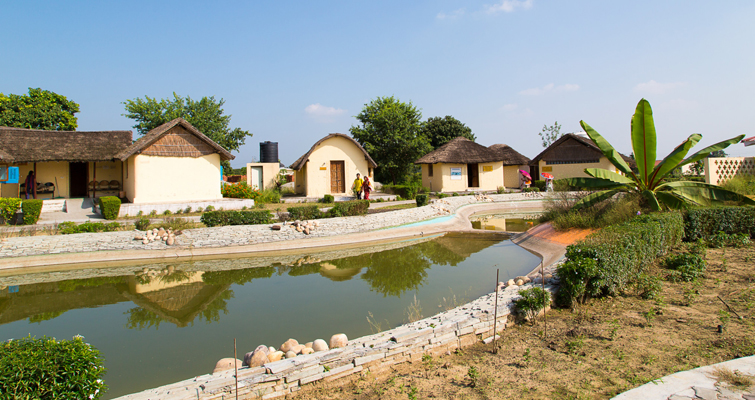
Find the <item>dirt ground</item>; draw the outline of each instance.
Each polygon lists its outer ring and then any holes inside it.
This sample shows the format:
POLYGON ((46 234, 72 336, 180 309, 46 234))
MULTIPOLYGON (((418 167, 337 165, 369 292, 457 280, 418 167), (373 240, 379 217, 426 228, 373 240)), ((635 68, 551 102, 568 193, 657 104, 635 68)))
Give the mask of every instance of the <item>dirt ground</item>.
MULTIPOLYGON (((506 329, 498 342, 499 354, 493 354, 494 345, 477 344, 440 357, 426 356, 420 361, 392 366, 389 371, 378 375, 366 373, 337 381, 306 386, 295 395, 299 399, 604 399, 675 372, 755 354, 755 246, 742 249, 709 249, 706 256, 708 266, 704 277, 693 283, 672 283, 664 280, 662 295, 655 300, 645 300, 631 293, 618 297, 593 300, 575 310, 552 309, 534 325, 522 322, 506 329), (543 337, 547 322, 547 338, 543 337)), ((658 276, 665 276, 662 268, 654 266, 651 271, 658 276)))

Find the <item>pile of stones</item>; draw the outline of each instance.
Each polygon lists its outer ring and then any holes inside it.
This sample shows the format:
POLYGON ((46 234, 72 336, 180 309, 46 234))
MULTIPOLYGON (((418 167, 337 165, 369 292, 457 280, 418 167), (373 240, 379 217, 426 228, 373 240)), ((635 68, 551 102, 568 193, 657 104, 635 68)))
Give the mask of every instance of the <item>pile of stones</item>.
MULTIPOLYGON (((516 278, 510 279, 506 282, 498 282, 498 289, 500 290, 506 287, 515 286, 521 286, 528 283, 532 282, 537 284, 541 283, 540 273, 538 272, 534 278, 530 278, 529 276, 517 276, 516 278)), ((547 272, 545 275, 545 282, 547 283, 553 276, 547 272)))
POLYGON ((346 347, 348 343, 348 338, 344 333, 332 335, 328 344, 322 339, 318 339, 312 342, 301 344, 295 339, 290 338, 281 345, 278 349, 264 345, 258 346, 254 351, 246 353, 243 360, 223 359, 217 362, 212 374, 232 368, 234 368, 234 360, 237 366, 247 366, 251 368, 263 366, 268 363, 296 357, 300 355, 305 355, 325 351, 336 348, 346 347))
POLYGON ((478 193, 480 194, 475 194, 475 200, 479 202, 493 202, 493 199, 490 197, 482 193, 478 193))
POLYGON ((271 230, 280 230, 287 225, 299 232, 301 232, 308 235, 320 226, 320 222, 316 220, 312 221, 303 221, 297 220, 290 223, 276 224, 272 225, 271 230))
POLYGON ((168 245, 174 245, 176 241, 176 234, 170 229, 166 230, 162 227, 158 229, 156 228, 148 230, 142 234, 142 233, 137 232, 133 240, 142 241, 143 244, 148 244, 156 241, 160 241, 164 242, 168 245))

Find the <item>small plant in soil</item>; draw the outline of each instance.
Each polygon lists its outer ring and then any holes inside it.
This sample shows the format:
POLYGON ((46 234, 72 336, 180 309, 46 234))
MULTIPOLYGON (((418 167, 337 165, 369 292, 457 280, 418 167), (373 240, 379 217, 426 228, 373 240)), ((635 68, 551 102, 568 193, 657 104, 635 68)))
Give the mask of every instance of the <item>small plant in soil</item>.
POLYGON ((467 375, 470 379, 470 384, 469 386, 473 388, 477 387, 479 383, 480 373, 476 367, 474 366, 470 366, 467 371, 467 375))
POLYGON ((538 287, 534 287, 532 288, 523 290, 519 292, 521 298, 514 300, 515 307, 518 312, 534 323, 536 315, 549 304, 551 300, 550 293, 538 287))

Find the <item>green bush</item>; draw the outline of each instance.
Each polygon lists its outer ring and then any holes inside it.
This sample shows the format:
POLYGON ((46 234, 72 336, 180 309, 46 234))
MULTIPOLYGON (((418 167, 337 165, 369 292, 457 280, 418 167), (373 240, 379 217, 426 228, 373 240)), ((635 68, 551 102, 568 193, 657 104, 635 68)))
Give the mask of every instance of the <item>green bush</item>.
POLYGON ((503 186, 498 186, 496 190, 496 193, 499 194, 505 194, 506 192, 506 188, 503 186))
POLYGON ((210 227, 218 226, 237 225, 267 224, 272 223, 272 214, 266 210, 245 211, 231 210, 225 211, 209 211, 202 214, 201 218, 201 222, 210 227))
POLYGON ((134 225, 137 230, 141 230, 143 231, 147 229, 149 227, 150 223, 150 219, 142 216, 134 222, 134 225))
POLYGON ((755 175, 747 174, 740 174, 742 175, 737 175, 720 186, 726 189, 737 193, 743 195, 755 195, 755 175))
POLYGON ((100 397, 107 388, 102 379, 105 372, 102 358, 98 350, 89 344, 84 342, 79 335, 70 340, 58 340, 48 337, 36 338, 28 337, 17 340, 10 340, 0 344, 0 397, 7 399, 95 399, 100 397))
POLYGON ((526 188, 526 187, 522 189, 522 192, 526 193, 529 192, 541 192, 540 188, 536 187, 532 187, 526 188))
POLYGON ((104 232, 111 232, 119 230, 122 226, 117 222, 113 222, 106 224, 99 222, 87 222, 77 225, 73 222, 68 221, 58 224, 57 229, 59 234, 91 233, 104 232))
POLYGON ((695 241, 699 239, 708 239, 719 232, 723 232, 728 234, 741 233, 745 233, 749 234, 751 238, 755 238, 755 207, 747 206, 739 207, 725 207, 697 208, 688 210, 684 215, 685 221, 685 241, 695 241))
POLYGON ((661 294, 662 290, 662 285, 658 277, 644 273, 641 273, 634 282, 637 292, 640 297, 644 299, 655 299, 661 294))
POLYGON ((333 196, 329 194, 325 194, 322 200, 322 203, 329 204, 335 203, 334 202, 334 196, 333 196))
POLYGON ((539 189, 539 191, 545 191, 546 185, 546 181, 544 180, 536 180, 532 182, 531 187, 534 187, 539 189))
POLYGON ((450 195, 443 193, 438 193, 437 196, 440 200, 441 199, 448 197, 450 195))
POLYGON ((99 198, 99 207, 102 214, 105 219, 110 220, 114 220, 118 217, 121 204, 121 200, 115 196, 104 196, 99 198))
POLYGON ((706 263, 702 256, 698 254, 686 253, 676 254, 667 257, 664 261, 664 266, 671 270, 668 276, 668 279, 675 282, 691 282, 695 280, 703 274, 706 268, 706 263))
POLYGON ((551 303, 551 298, 550 293, 538 287, 534 287, 519 291, 520 298, 513 301, 515 308, 517 312, 527 317, 528 319, 533 320, 538 314, 542 310, 551 303))
POLYGON ((16 221, 14 219, 17 211, 21 204, 21 199, 15 198, 0 198, 0 218, 7 224, 13 223, 16 221))
POLYGON ((328 211, 327 216, 330 217, 340 217, 349 216, 366 215, 369 207, 369 200, 355 200, 353 201, 343 202, 337 203, 328 211))
POLYGON ((317 205, 307 205, 309 206, 291 207, 287 208, 289 215, 289 220, 303 220, 323 218, 323 214, 317 205))
POLYGON ((267 190, 260 191, 254 199, 255 201, 255 205, 259 204, 280 203, 281 195, 277 190, 271 189, 265 189, 267 190))
POLYGON ((676 212, 643 215, 624 223, 607 227, 589 236, 582 241, 567 247, 566 256, 567 262, 558 267, 557 272, 562 284, 559 293, 559 305, 572 306, 574 302, 582 302, 588 297, 595 297, 603 295, 616 295, 622 292, 643 273, 648 265, 671 250, 679 246, 684 233, 684 225, 682 215, 676 212))
POLYGON ((723 232, 719 232, 709 237, 706 242, 709 247, 715 248, 732 247, 739 248, 747 246, 751 244, 749 235, 745 233, 740 233, 728 234, 723 232))
POLYGON ((383 191, 389 193, 398 195, 405 199, 414 199, 418 193, 422 188, 420 185, 412 184, 401 184, 397 185, 387 184, 383 184, 383 191))
POLYGON ((43 201, 39 199, 31 199, 27 200, 22 200, 21 206, 23 213, 23 221, 24 225, 32 225, 36 224, 40 216, 43 205, 43 201))
POLYGON ((427 205, 428 203, 428 195, 424 194, 420 194, 416 196, 416 201, 417 207, 421 207, 427 205))

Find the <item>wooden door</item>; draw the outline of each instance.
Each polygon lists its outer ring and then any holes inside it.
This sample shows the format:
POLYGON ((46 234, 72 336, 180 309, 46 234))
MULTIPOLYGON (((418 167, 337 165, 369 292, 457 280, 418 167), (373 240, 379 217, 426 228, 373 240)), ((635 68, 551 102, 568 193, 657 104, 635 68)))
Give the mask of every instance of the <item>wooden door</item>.
POLYGON ((344 161, 331 161, 330 164, 331 188, 331 193, 346 193, 346 189, 344 171, 344 161))
POLYGON ((479 170, 478 164, 474 163, 475 164, 467 164, 468 183, 468 187, 474 188, 479 187, 479 170))
POLYGON ((88 196, 88 182, 89 178, 88 174, 89 170, 87 162, 69 162, 69 198, 86 197, 88 196))
POLYGON ((252 186, 258 190, 262 190, 264 189, 263 184, 263 174, 262 167, 251 167, 251 178, 252 186))

